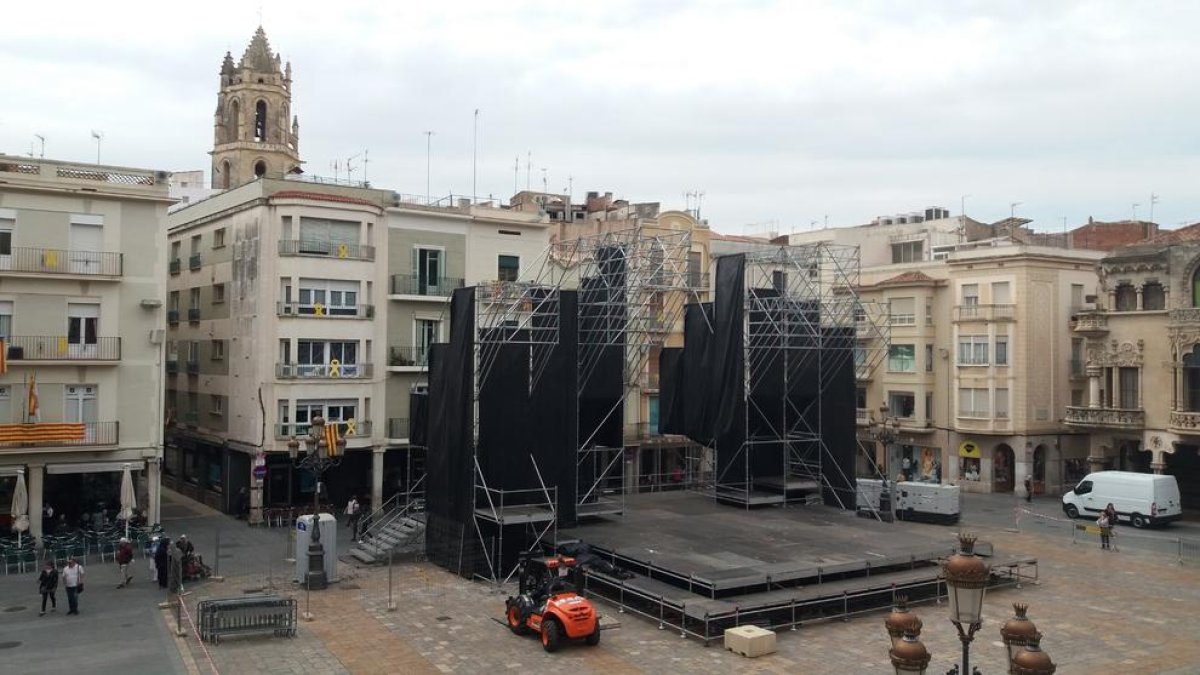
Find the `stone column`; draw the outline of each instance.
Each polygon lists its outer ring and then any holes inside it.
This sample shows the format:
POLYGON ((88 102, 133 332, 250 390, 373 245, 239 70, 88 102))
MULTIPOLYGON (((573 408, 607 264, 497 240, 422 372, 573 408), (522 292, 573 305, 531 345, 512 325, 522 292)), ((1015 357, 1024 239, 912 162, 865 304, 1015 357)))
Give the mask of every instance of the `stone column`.
POLYGON ((1090 366, 1086 369, 1089 380, 1089 408, 1097 408, 1101 407, 1100 394, 1101 390, 1100 383, 1100 378, 1102 369, 1090 366))
POLYGON ((1143 287, 1139 286, 1136 289, 1136 308, 1139 312, 1143 310, 1143 287))
POLYGON ((147 460, 146 465, 147 498, 146 513, 148 523, 153 525, 161 522, 160 516, 161 512, 161 458, 155 457, 147 460))
POLYGON ((30 535, 41 541, 44 527, 43 518, 44 496, 44 465, 31 464, 27 466, 26 477, 29 505, 30 535))
POLYGON ((1143 409, 1144 405, 1144 368, 1139 366, 1137 373, 1138 373, 1137 386, 1137 409, 1143 409))
POLYGON ((371 476, 372 480, 371 491, 371 507, 368 513, 375 511, 382 507, 383 503, 383 491, 385 447, 374 447, 372 450, 372 472, 371 476))

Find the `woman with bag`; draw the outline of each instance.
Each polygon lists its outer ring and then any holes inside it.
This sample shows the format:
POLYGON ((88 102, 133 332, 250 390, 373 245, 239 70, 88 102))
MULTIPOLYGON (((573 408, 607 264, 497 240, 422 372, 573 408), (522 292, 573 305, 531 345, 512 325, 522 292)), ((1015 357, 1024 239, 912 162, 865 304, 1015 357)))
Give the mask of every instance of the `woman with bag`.
POLYGON ((44 615, 46 610, 46 602, 49 598, 53 613, 57 611, 56 600, 55 595, 58 583, 58 572, 55 566, 53 559, 47 559, 44 567, 39 576, 39 591, 41 595, 41 609, 39 616, 44 615))

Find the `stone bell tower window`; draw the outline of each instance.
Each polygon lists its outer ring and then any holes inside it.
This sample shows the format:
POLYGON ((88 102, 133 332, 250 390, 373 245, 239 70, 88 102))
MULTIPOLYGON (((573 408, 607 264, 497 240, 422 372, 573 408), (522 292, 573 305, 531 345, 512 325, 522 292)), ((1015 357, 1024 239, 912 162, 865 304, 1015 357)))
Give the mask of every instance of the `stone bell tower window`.
POLYGON ((255 137, 258 142, 265 142, 267 139, 267 103, 263 100, 259 100, 256 105, 255 126, 255 137))

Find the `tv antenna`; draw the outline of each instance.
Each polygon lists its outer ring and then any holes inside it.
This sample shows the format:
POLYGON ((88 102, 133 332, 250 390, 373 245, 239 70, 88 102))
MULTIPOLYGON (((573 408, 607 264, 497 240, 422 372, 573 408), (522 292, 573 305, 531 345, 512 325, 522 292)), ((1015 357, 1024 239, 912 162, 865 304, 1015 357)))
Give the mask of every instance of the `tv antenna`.
POLYGON ((1152 192, 1150 196, 1149 205, 1149 216, 1148 218, 1149 222, 1153 222, 1154 214, 1154 208, 1158 201, 1158 196, 1152 192))
MULTIPOLYGON (((34 134, 34 136, 40 143, 40 147, 39 158, 44 158, 44 153, 46 137, 41 134, 34 134)), ((31 145, 31 151, 30 155, 33 155, 31 145)))
POLYGON ((100 165, 101 151, 101 144, 104 137, 103 131, 97 130, 92 130, 91 133, 92 138, 96 141, 97 155, 96 163, 100 165))

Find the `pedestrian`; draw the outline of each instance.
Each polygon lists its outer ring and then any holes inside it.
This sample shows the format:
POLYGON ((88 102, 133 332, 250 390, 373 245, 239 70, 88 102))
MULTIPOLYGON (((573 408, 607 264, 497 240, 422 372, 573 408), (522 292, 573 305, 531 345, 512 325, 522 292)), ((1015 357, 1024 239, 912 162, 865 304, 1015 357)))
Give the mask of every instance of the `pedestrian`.
POLYGON ((79 615, 78 602, 78 596, 84 591, 84 569, 82 565, 79 565, 73 557, 69 557, 61 575, 66 592, 69 610, 67 615, 79 615))
POLYGON ((167 588, 168 584, 169 560, 169 551, 172 549, 169 538, 164 537, 159 540, 155 554, 153 559, 155 563, 156 577, 158 583, 161 588, 167 588))
POLYGON ((170 593, 174 593, 178 595, 186 595, 183 585, 183 570, 182 551, 177 547, 170 547, 168 558, 167 567, 168 589, 170 593))
POLYGON ((1026 493, 1025 500, 1026 498, 1027 503, 1031 503, 1032 499, 1032 479, 1031 475, 1027 474, 1024 480, 1024 486, 1026 493))
POLYGON ((156 559, 156 555, 160 540, 159 536, 155 535, 151 540, 148 550, 148 562, 149 580, 152 582, 156 581, 158 577, 156 559))
POLYGON ((53 613, 57 611, 56 600, 56 590, 58 585, 59 573, 52 558, 45 561, 44 567, 39 576, 39 591, 41 594, 41 609, 39 616, 45 615, 47 598, 49 599, 53 613))
POLYGON ((1097 521, 1097 525, 1100 531, 1101 543, 1101 550, 1110 550, 1111 524, 1107 510, 1102 511, 1097 521))
POLYGON ((1110 527, 1115 527, 1119 520, 1117 512, 1113 503, 1108 503, 1103 512, 1108 518, 1110 527))
POLYGON ((245 487, 240 487, 236 500, 236 517, 240 520, 244 520, 248 517, 249 507, 249 497, 245 487))
POLYGON ((132 580, 132 576, 129 572, 129 566, 133 559, 133 548, 131 542, 128 538, 121 537, 115 556, 115 560, 119 567, 121 577, 123 580, 117 587, 122 588, 130 584, 132 580))
POLYGON ((348 525, 351 532, 351 541, 356 541, 358 537, 358 527, 361 515, 361 510, 356 497, 351 496, 346 505, 344 512, 347 517, 348 525))

